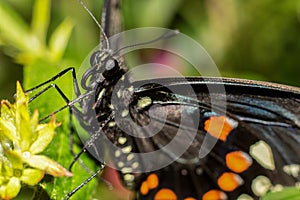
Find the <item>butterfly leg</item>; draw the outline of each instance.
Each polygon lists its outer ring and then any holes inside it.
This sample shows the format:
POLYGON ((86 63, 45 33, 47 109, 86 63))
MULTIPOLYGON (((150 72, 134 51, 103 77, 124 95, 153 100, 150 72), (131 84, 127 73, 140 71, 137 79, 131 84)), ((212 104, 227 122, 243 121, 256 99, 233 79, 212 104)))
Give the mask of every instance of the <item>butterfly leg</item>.
POLYGON ((88 183, 94 178, 102 171, 105 166, 103 165, 101 165, 101 167, 83 182, 79 185, 66 195, 65 199, 67 200, 80 189, 88 183))
POLYGON ((81 94, 78 83, 74 67, 70 67, 60 72, 56 75, 44 82, 36 86, 25 91, 25 93, 31 93, 36 90, 48 84, 49 83, 53 82, 57 79, 61 77, 70 71, 72 72, 72 75, 74 87, 74 91, 77 97, 78 96, 81 94))

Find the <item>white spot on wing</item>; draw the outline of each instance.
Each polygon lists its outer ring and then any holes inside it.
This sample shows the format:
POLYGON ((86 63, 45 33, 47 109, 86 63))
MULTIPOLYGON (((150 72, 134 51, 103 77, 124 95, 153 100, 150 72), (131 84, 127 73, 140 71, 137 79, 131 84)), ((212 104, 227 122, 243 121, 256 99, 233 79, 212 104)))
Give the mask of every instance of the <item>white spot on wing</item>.
POLYGON ((133 85, 132 87, 131 85, 128 89, 128 91, 132 92, 134 89, 133 85))
POLYGON ((125 153, 130 153, 132 149, 132 147, 131 146, 127 146, 123 148, 122 147, 122 152, 125 153))
POLYGON ((134 175, 130 174, 125 174, 123 178, 124 178, 125 181, 129 182, 133 182, 135 178, 134 175))
POLYGON ((134 169, 138 168, 139 164, 138 162, 134 162, 132 165, 133 170, 134 169))
POLYGON ((261 140, 256 143, 250 146, 250 155, 262 166, 267 169, 274 170, 275 168, 275 166, 273 154, 271 149, 269 145, 265 142, 261 140))
POLYGON ((116 124, 116 123, 112 121, 108 123, 109 128, 110 127, 114 127, 116 124))
POLYGON ((115 151, 115 156, 116 158, 120 156, 121 154, 122 153, 118 150, 115 151))
POLYGON ((254 194, 258 196, 262 196, 266 194, 270 189, 272 186, 271 182, 267 177, 263 176, 259 176, 255 178, 252 182, 252 183, 251 187, 254 194))
POLYGON ((229 199, 228 198, 227 195, 223 192, 221 192, 220 195, 220 199, 225 200, 229 199))
POLYGON ((296 178, 299 176, 300 170, 300 165, 298 164, 292 164, 290 165, 286 165, 283 167, 283 171, 289 175, 290 175, 296 178))
POLYGON ((108 107, 113 110, 114 108, 115 107, 111 104, 109 104, 108 107))
POLYGON ((127 110, 123 110, 121 114, 122 117, 126 117, 129 113, 129 111, 127 110))
POLYGON ((189 173, 188 172, 186 169, 182 169, 181 172, 182 175, 185 176, 189 173))
POLYGON ((132 172, 132 168, 126 167, 125 167, 121 169, 121 172, 124 174, 131 173, 132 172))
POLYGON ((119 137, 118 139, 118 143, 122 145, 126 143, 127 140, 126 137, 119 137))
POLYGON ((253 198, 247 194, 242 194, 236 199, 239 200, 253 200, 253 198))
POLYGON ((137 103, 137 106, 140 108, 144 108, 148 106, 152 103, 152 101, 150 97, 144 97, 140 99, 139 99, 137 103))
POLYGON ((196 169, 196 174, 199 175, 201 175, 203 173, 203 169, 199 167, 196 169))
POLYGON ((272 193, 273 192, 277 192, 282 191, 284 187, 282 186, 284 185, 277 184, 271 188, 272 193))
POLYGON ((133 159, 134 158, 134 154, 132 153, 127 156, 127 161, 129 161, 133 159))
POLYGON ((120 98, 121 96, 121 90, 118 90, 117 93, 117 97, 120 98))
POLYGON ((238 122, 230 118, 226 117, 226 123, 227 121, 228 125, 229 123, 232 128, 233 129, 237 127, 238 126, 238 122))
POLYGON ((234 178, 239 185, 240 185, 244 184, 244 180, 238 175, 236 174, 234 177, 234 178))
POLYGON ((122 162, 118 162, 118 164, 117 164, 119 168, 120 168, 124 167, 124 163, 122 162))

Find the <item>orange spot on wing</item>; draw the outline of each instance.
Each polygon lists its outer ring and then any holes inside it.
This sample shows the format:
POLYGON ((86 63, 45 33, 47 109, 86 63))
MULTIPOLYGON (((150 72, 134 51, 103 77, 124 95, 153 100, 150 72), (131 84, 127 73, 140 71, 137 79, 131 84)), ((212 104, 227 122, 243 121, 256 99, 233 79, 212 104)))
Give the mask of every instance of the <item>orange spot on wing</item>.
POLYGON ((252 160, 250 156, 246 153, 241 151, 234 151, 227 154, 226 155, 226 164, 229 169, 237 173, 240 173, 248 169, 252 164, 252 160))
POLYGON ((223 190, 226 191, 230 192, 234 190, 242 184, 243 184, 243 179, 242 181, 241 177, 236 174, 228 172, 225 172, 219 177, 217 182, 219 187, 223 190))
POLYGON ((143 195, 147 195, 149 191, 148 183, 145 181, 141 184, 140 191, 140 193, 143 195))
POLYGON ((217 190, 210 190, 204 194, 202 198, 202 200, 227 200, 227 197, 225 193, 221 191, 217 190))
POLYGON ((159 184, 159 180, 156 174, 150 174, 147 179, 147 184, 148 182, 149 189, 152 189, 156 188, 159 184))
POLYGON ((214 137, 215 137, 223 141, 226 141, 227 138, 230 133, 236 126, 236 125, 233 120, 229 120, 226 116, 212 116, 204 122, 204 130, 214 137))
POLYGON ((159 180, 157 175, 155 174, 150 174, 147 178, 147 180, 143 182, 142 183, 140 188, 140 192, 142 195, 146 195, 150 192, 148 191, 155 188, 159 185, 159 180))
POLYGON ((177 196, 176 195, 172 190, 168 189, 163 189, 159 190, 156 194, 154 198, 154 200, 177 200, 177 196))
POLYGON ((184 198, 184 200, 197 200, 195 198, 191 197, 186 197, 188 198, 184 198))

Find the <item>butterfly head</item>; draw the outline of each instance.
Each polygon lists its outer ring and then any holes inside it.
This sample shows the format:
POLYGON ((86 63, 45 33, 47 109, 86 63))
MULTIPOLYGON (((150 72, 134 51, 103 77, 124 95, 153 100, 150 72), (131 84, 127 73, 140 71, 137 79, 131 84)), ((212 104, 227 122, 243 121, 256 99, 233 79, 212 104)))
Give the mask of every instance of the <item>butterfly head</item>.
POLYGON ((90 59, 90 68, 83 74, 81 84, 83 89, 88 90, 86 91, 94 90, 94 91, 100 88, 103 88, 109 86, 107 85, 111 85, 117 81, 124 75, 126 71, 120 64, 121 62, 119 58, 113 56, 108 52, 110 51, 95 51, 92 55, 90 59))

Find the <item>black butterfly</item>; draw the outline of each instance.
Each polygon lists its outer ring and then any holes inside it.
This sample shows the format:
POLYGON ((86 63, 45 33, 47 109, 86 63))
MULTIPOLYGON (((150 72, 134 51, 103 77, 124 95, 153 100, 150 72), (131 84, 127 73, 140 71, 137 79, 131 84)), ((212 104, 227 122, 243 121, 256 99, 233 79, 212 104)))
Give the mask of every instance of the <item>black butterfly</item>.
MULTIPOLYGON (((208 200, 229 199, 257 199, 270 190, 275 190, 282 186, 293 186, 300 181, 299 171, 300 167, 300 103, 300 89, 291 87, 262 82, 234 79, 193 77, 195 78, 169 78, 146 80, 134 82, 126 75, 127 69, 122 58, 107 49, 96 51, 91 57, 90 62, 91 66, 84 74, 81 80, 81 87, 86 90, 84 94, 80 94, 79 87, 75 80, 75 93, 79 97, 72 102, 80 104, 80 110, 71 103, 68 104, 83 126, 91 135, 81 152, 88 151, 103 163, 105 146, 114 165, 119 171, 120 177, 126 187, 136 192, 135 199, 149 199, 164 200, 183 199, 187 200, 198 199, 208 200), (225 88, 226 93, 218 91, 219 87, 225 88)), ((67 69, 55 77, 51 81, 65 73, 71 69, 67 69)), ((81 186, 68 194, 69 198, 81 186)))
MULTIPOLYGON (((120 149, 112 150, 110 155, 115 165, 120 171, 120 176, 125 186, 136 191, 138 199, 234 199, 251 196, 254 200, 279 186, 294 186, 300 179, 298 172, 300 160, 299 151, 300 145, 300 94, 299 89, 267 83, 234 79, 210 78, 190 78, 184 79, 176 78, 131 82, 124 74, 126 69, 119 65, 118 61, 108 56, 104 63, 113 63, 113 66, 106 67, 103 73, 103 81, 95 86, 95 99, 90 103, 94 105, 100 127, 107 138, 120 149), (225 94, 208 92, 208 88, 216 86, 223 83, 226 91, 226 101, 227 113, 219 104, 225 94), (165 149, 154 157, 143 158, 143 154, 132 154, 158 151, 176 139, 174 149, 165 149), (144 173, 152 168, 151 164, 162 163, 169 159, 174 161, 169 165, 156 170, 144 173), (217 139, 216 145, 205 157, 201 157, 201 153, 206 153, 205 144, 217 139), (185 141, 190 139, 190 145, 182 155, 177 158, 176 149, 184 148, 185 141), (196 99, 185 89, 187 85, 191 86, 196 95, 196 99), (162 127, 157 134, 151 137, 154 127, 162 127), (216 102, 217 108, 213 112, 211 102, 213 98, 216 102), (132 124, 132 119, 139 126, 147 126, 141 130, 132 124), (121 80, 120 88, 115 88, 115 82, 121 80), (111 99, 119 102, 112 105, 111 99), (174 90, 183 92, 175 95, 174 90), (141 139, 130 135, 140 135, 141 139), (153 127, 147 127, 151 123, 153 127)), ((95 146, 96 138, 91 146, 95 146)))

